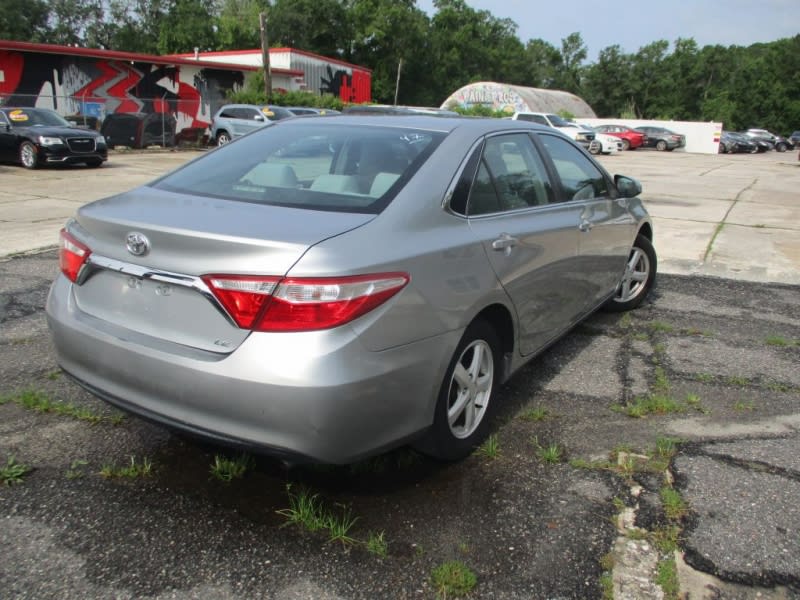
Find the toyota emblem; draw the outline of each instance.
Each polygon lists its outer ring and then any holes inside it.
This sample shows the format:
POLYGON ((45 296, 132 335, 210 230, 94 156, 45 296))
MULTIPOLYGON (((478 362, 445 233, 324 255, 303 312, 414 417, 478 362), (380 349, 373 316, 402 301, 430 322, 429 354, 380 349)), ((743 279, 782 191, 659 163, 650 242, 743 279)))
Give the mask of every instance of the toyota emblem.
POLYGON ((142 256, 148 253, 150 246, 150 242, 144 234, 137 232, 131 232, 127 234, 126 243, 127 250, 132 254, 136 256, 142 256))

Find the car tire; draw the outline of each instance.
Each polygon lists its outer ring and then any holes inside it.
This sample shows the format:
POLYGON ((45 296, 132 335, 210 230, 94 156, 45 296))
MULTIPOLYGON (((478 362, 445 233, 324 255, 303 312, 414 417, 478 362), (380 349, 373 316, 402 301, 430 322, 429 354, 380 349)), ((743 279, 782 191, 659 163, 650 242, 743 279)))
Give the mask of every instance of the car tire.
POLYGON ((631 145, 629 140, 625 139, 622 139, 622 149, 623 151, 627 151, 631 149, 631 145))
POLYGON ((655 148, 659 151, 663 151, 667 150, 667 145, 666 141, 662 140, 659 140, 656 144, 655 148))
POLYGON ((639 306, 647 296, 655 282, 657 267, 657 258, 655 250, 649 239, 639 233, 636 238, 629 255, 622 278, 614 294, 604 305, 604 309, 611 312, 621 312, 631 310, 639 306))
POLYGON ((91 168, 97 168, 101 166, 103 162, 101 159, 92 159, 86 161, 86 165, 91 168))
POLYGON ((231 138, 230 134, 226 131, 223 130, 218 132, 216 138, 216 142, 217 146, 221 146, 226 144, 230 142, 231 138))
POLYGON ((786 144, 781 142, 777 144, 775 148, 777 152, 786 152, 788 148, 786 144))
POLYGON ((35 169, 39 166, 38 149, 31 141, 23 141, 19 148, 19 160, 23 167, 30 169, 35 169))
POLYGON ((597 155, 602 153, 602 145, 598 143, 599 144, 590 143, 589 147, 588 148, 588 152, 593 155, 597 155))
POLYGON ((457 346, 446 372, 438 395, 433 424, 422 440, 416 444, 418 450, 437 459, 450 461, 459 460, 471 454, 487 435, 495 405, 494 398, 502 371, 499 339, 493 327, 483 320, 475 320, 466 330, 457 346))
POLYGON ((718 152, 719 154, 723 154, 727 153, 727 150, 724 144, 722 143, 720 143, 718 147, 718 152))

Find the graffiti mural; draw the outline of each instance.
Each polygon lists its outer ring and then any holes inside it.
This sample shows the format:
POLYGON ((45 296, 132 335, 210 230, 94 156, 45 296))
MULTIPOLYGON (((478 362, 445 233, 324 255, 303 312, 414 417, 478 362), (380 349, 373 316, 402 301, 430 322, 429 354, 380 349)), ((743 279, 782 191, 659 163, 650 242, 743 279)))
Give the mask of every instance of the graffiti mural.
POLYGON ((226 91, 241 88, 244 78, 243 72, 182 64, 168 65, 145 62, 0 50, 0 99, 4 104, 52 108, 64 116, 81 115, 102 120, 106 115, 114 113, 167 113, 175 116, 178 131, 188 128, 204 128, 209 126, 213 112, 225 102, 226 91))

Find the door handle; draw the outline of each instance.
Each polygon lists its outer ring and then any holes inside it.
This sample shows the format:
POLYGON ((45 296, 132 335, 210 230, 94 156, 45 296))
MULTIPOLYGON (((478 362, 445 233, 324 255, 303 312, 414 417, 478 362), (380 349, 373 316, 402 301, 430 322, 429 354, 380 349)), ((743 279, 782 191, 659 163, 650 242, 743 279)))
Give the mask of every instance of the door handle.
POLYGON ((514 246, 518 243, 518 239, 506 233, 503 233, 496 239, 492 242, 492 249, 500 251, 504 250, 508 252, 514 246))
POLYGON ((588 232, 593 228, 593 224, 588 220, 586 219, 582 219, 578 227, 581 232, 588 232))

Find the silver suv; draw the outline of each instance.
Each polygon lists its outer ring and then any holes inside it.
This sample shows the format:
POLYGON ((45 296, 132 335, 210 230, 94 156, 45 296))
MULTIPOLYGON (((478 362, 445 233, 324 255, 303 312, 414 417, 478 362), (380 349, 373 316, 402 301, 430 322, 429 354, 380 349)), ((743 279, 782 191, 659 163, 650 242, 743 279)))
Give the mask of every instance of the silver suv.
POLYGON ((218 145, 223 145, 235 138, 267 125, 275 121, 294 116, 291 112, 282 107, 270 105, 228 104, 220 108, 212 119, 210 138, 218 145))

